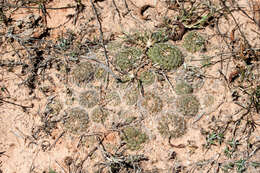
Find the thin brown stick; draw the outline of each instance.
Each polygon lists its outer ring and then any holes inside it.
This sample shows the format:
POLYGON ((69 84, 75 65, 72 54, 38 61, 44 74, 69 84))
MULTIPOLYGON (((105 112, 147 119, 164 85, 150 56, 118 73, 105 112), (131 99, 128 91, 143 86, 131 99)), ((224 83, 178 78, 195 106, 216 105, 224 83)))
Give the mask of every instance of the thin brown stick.
POLYGON ((101 140, 98 136, 97 138, 99 141, 99 143, 97 147, 96 145, 87 155, 81 162, 80 165, 80 167, 82 167, 85 161, 95 153, 98 149, 98 147, 103 141, 104 140, 104 136, 101 140))
POLYGON ((121 15, 119 10, 114 0, 112 0, 112 2, 117 12, 120 19, 121 19, 121 15))
POLYGON ((58 141, 65 133, 65 131, 63 131, 56 139, 53 144, 49 147, 49 151, 50 150, 54 147, 55 147, 55 146, 58 141))
POLYGON ((63 173, 67 173, 66 172, 65 170, 57 160, 55 160, 56 164, 60 167, 63 173))
MULTIPOLYGON (((92 0, 90 0, 92 7, 93 10, 95 14, 97 21, 97 22, 99 26, 100 37, 102 48, 103 48, 106 60, 106 64, 108 68, 109 66, 109 59, 107 51, 104 43, 104 39, 103 35, 102 26, 100 19, 98 15, 97 10, 92 0)), ((104 88, 107 88, 109 83, 109 73, 107 73, 106 82, 106 87, 104 88)))
POLYGON ((162 73, 163 75, 166 80, 170 86, 171 88, 171 90, 174 94, 174 87, 171 82, 167 76, 163 71, 162 73))
POLYGON ((172 147, 175 148, 185 148, 186 147, 185 144, 183 144, 175 145, 171 143, 172 136, 169 136, 168 140, 168 144, 172 147))
POLYGON ((15 103, 5 100, 4 101, 1 97, 0 100, 0 101, 10 104, 21 107, 21 108, 25 109, 25 110, 29 108, 33 108, 33 104, 30 106, 26 106, 15 103))
MULTIPOLYGON (((5 7, 14 8, 19 8, 34 9, 39 9, 39 7, 35 7, 25 6, 14 5, 9 3, 5 3, 4 5, 5 7)), ((72 8, 76 8, 76 6, 68 6, 64 7, 47 7, 44 9, 55 10, 59 10, 72 8)))

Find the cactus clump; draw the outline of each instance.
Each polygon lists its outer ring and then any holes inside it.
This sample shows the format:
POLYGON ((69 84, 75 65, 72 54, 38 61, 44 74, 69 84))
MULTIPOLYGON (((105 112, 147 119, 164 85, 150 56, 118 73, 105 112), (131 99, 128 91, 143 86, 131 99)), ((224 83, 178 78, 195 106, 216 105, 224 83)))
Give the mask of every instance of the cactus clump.
POLYGON ((152 93, 148 92, 149 93, 146 93, 142 101, 141 102, 141 106, 146 109, 149 113, 154 114, 152 113, 157 113, 161 111, 163 106, 163 103, 160 97, 152 93))
POLYGON ((184 38, 183 47, 188 51, 192 53, 194 53, 203 49, 205 45, 205 40, 199 33, 192 31, 194 32, 190 32, 186 34, 184 38))
POLYGON ((155 76, 152 71, 145 71, 141 73, 140 78, 140 79, 144 85, 148 85, 146 86, 153 84, 154 80, 155 80, 155 76))
POLYGON ((99 106, 95 108, 91 113, 91 117, 92 121, 99 123, 104 123, 109 113, 108 112, 108 111, 99 106))
POLYGON ((72 82, 76 84, 76 85, 80 87, 84 87, 85 85, 94 79, 95 69, 91 63, 87 62, 81 62, 73 68, 71 73, 72 75, 72 82))
POLYGON ((119 95, 116 91, 114 91, 107 93, 107 94, 105 98, 106 98, 106 101, 109 101, 107 102, 113 106, 117 106, 121 103, 121 99, 119 95))
POLYGON ((46 111, 50 112, 50 114, 54 115, 58 115, 62 109, 63 107, 63 106, 60 100, 56 98, 54 98, 52 102, 48 104, 47 103, 46 110, 46 111))
POLYGON ((179 97, 176 102, 177 110, 185 116, 195 116, 198 112, 200 105, 200 104, 196 97, 192 95, 183 95, 179 97))
POLYGON ((122 130, 121 139, 122 140, 126 142, 126 145, 128 149, 133 150, 138 150, 142 148, 142 144, 146 142, 148 139, 148 138, 147 134, 142 132, 140 129, 133 127, 127 127, 122 130))
POLYGON ((79 107, 75 107, 73 108, 68 109, 64 112, 66 112, 66 116, 64 122, 64 126, 67 132, 72 133, 78 135, 83 133, 87 131, 89 121, 89 117, 87 112, 83 109, 79 107))
POLYGON ((131 47, 133 48, 127 48, 123 49, 116 55, 115 62, 116 67, 120 69, 122 71, 129 71, 137 67, 138 66, 137 63, 138 60, 142 54, 142 50, 137 48, 131 47))
POLYGON ((177 82, 177 83, 174 89, 175 89, 175 93, 178 95, 187 94, 189 94, 193 92, 193 88, 187 83, 183 81, 181 81, 177 82))
POLYGON ((172 113, 166 113, 165 115, 161 117, 161 119, 157 128, 160 134, 164 137, 169 137, 169 136, 173 138, 177 138, 183 136, 186 132, 186 123, 183 117, 172 113))
POLYGON ((163 43, 158 43, 160 44, 155 44, 153 47, 149 48, 148 52, 147 53, 148 57, 152 60, 153 64, 158 64, 162 69, 170 71, 171 70, 176 69, 182 65, 184 61, 184 57, 181 51, 176 47, 172 45, 163 43))
POLYGON ((87 90, 89 91, 85 91, 81 93, 80 92, 79 100, 79 104, 84 107, 91 108, 98 104, 99 100, 99 98, 97 92, 94 90, 87 90))

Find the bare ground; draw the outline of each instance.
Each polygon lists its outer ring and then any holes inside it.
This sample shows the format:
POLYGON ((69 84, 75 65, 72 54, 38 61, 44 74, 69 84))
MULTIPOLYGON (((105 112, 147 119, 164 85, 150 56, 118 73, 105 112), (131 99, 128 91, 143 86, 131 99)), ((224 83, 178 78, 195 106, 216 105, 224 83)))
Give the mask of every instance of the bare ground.
POLYGON ((259 41, 260 1, 194 1, 194 3, 181 1, 122 0, 86 1, 53 0, 34 2, 17 1, 1 1, 1 43, 0 112, 0 172, 8 173, 23 172, 47 173, 60 172, 185 172, 260 172, 260 95, 259 41), (150 35, 143 40, 134 36, 135 33, 152 33, 163 27, 171 31, 166 44, 178 46, 185 58, 181 66, 173 70, 166 70, 156 64, 149 59, 146 51, 155 45, 150 35), (123 46, 140 48, 143 52, 138 67, 125 71, 119 68, 116 59, 121 48, 113 47, 116 42, 123 46), (187 95, 194 96, 200 105, 193 115, 185 115, 190 104, 183 107, 184 111, 178 107, 180 98, 188 94, 179 94, 176 88, 180 80, 190 85, 193 91, 187 95), (195 52, 189 52, 184 44, 188 34, 195 31, 204 38, 203 48, 195 52), (106 67, 99 80, 95 69, 92 73, 91 68, 85 71, 78 65, 84 61, 96 68, 101 64, 106 67), (154 76, 152 84, 147 85, 141 79, 142 72, 150 70, 154 76), (82 110, 85 117, 79 120, 70 116, 70 108, 76 108, 82 110), (90 104, 86 101, 91 96, 81 97, 85 91, 95 91, 97 99, 90 104), (172 122, 167 126, 165 120, 169 114, 183 118, 172 122), (165 19, 179 21, 182 25, 170 23, 165 27, 165 19), (95 119, 93 110, 102 110, 97 114, 104 117, 95 119), (83 70, 83 80, 74 74, 79 74, 83 70), (168 133, 163 135, 161 131, 162 125, 168 133), (110 93, 116 93, 116 99, 110 97, 110 93), (182 134, 182 119, 186 124, 182 134), (136 91, 134 96, 129 98, 131 91, 136 91), (149 94, 152 94, 151 100, 145 101, 149 94), (175 129, 174 134, 168 134, 170 129, 175 129), (157 102, 153 102, 153 98, 158 98, 157 102), (186 27, 183 32, 181 26, 186 27))

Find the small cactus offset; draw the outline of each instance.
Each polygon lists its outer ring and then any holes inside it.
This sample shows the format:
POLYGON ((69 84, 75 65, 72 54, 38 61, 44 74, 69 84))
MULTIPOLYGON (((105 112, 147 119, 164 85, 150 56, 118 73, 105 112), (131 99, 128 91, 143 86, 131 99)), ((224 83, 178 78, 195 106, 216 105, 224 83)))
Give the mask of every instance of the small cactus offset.
POLYGON ((187 94, 189 94, 193 92, 193 88, 187 83, 183 81, 181 81, 177 82, 177 83, 174 89, 175 89, 175 93, 178 95, 187 94))
POLYGON ((127 105, 132 105, 136 104, 138 99, 139 93, 138 89, 136 88, 132 88, 126 92, 123 99, 125 99, 127 105))
POLYGON ((91 117, 92 121, 99 123, 102 123, 102 125, 105 121, 109 113, 108 112, 108 111, 103 108, 99 106, 95 108, 94 109, 91 113, 91 117))
POLYGON ((143 72, 142 72, 140 76, 140 80, 141 80, 143 84, 148 86, 154 83, 155 79, 155 76, 152 71, 145 71, 143 72))
POLYGON ((141 100, 141 105, 145 110, 151 114, 158 113, 162 111, 163 103, 160 97, 152 93, 148 92, 149 93, 146 93, 142 101, 141 100))

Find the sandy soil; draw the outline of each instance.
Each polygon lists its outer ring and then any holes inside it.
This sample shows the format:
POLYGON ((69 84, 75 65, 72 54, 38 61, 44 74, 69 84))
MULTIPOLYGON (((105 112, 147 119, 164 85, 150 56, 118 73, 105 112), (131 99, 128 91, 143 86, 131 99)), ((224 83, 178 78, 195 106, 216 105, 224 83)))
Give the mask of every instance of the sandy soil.
MULTIPOLYGON (((1 23, 1 60, 0 84, 1 88, 0 99, 0 172, 7 173, 100 172, 109 172, 109 168, 113 167, 115 163, 130 156, 146 157, 141 161, 136 162, 136 167, 118 169, 113 172, 240 172, 260 173, 260 115, 256 108, 260 109, 260 95, 255 92, 258 86, 260 94, 259 42, 259 11, 252 11, 258 9, 254 4, 260 1, 229 1, 225 4, 231 9, 242 8, 249 16, 238 10, 234 10, 231 14, 220 16, 213 26, 207 25, 195 30, 205 38, 205 50, 201 50, 195 53, 188 52, 183 45, 185 37, 192 29, 187 29, 183 38, 177 41, 169 40, 168 44, 178 46, 185 56, 184 64, 177 69, 162 74, 155 65, 147 64, 142 70, 150 69, 156 74, 155 82, 148 86, 144 86, 144 95, 140 94, 138 89, 137 100, 132 104, 128 103, 128 93, 139 86, 136 80, 124 84, 118 83, 111 74, 109 82, 95 78, 86 84, 77 84, 78 78, 73 77, 73 71, 79 62, 91 62, 93 66, 97 66, 97 62, 87 60, 81 57, 95 57, 106 65, 106 60, 102 42, 98 42, 100 35, 100 27, 93 9, 91 1, 81 0, 85 7, 75 18, 77 12, 75 8, 53 9, 47 8, 75 6, 76 2, 68 0, 53 0, 46 3, 47 13, 45 19, 43 13, 37 9, 29 8, 15 8, 5 9, 5 15, 12 20, 7 25, 1 23), (180 80, 188 81, 193 89, 192 95, 196 97, 200 106, 194 116, 185 116, 178 108, 178 99, 183 96, 176 94, 175 88, 180 80), (161 135, 158 128, 161 121, 168 113, 182 116, 186 123, 185 134, 175 138, 161 135), (128 139, 122 138, 123 129, 130 126, 136 127, 146 135, 147 140, 137 149, 128 149, 128 139), (70 108, 81 108, 87 112, 89 118, 78 122, 74 118, 68 128, 89 122, 87 128, 74 131, 68 129, 65 118, 70 108), (152 110, 153 102, 147 104, 151 106, 148 110, 143 104, 143 99, 150 92, 159 97, 162 102, 162 106, 158 112, 152 110), (95 91, 99 100, 91 106, 85 104, 86 98, 80 99, 82 93, 90 90, 95 91), (107 116, 104 122, 95 122, 92 117, 93 109, 102 107, 102 114, 106 111, 107 116), (73 32, 75 37, 67 48, 58 48, 61 44, 63 38, 69 39, 73 32), (113 92, 118 95, 119 103, 108 101, 107 96, 113 92), (211 63, 204 67, 202 61, 205 56, 210 57, 211 63), (229 157, 227 149, 234 150, 229 157), (134 120, 127 123, 133 116, 134 120), (245 44, 247 40, 251 47, 245 44), (247 76, 242 81, 242 75, 247 76), (246 63, 251 57, 250 64, 246 63), (249 50, 256 50, 252 54, 249 50)), ((117 1, 109 0, 93 1, 101 22, 103 35, 107 49, 111 69, 116 75, 123 76, 113 63, 118 52, 109 47, 110 43, 125 40, 124 36, 139 32, 152 31, 156 30, 166 16, 170 19, 176 20, 177 8, 173 10, 168 8, 167 1, 153 0, 121 0, 117 1), (141 9, 147 5, 150 7, 142 13, 141 9)), ((224 8, 219 1, 204 1, 213 5, 224 8)), ((17 1, 18 6, 24 1, 17 1)), ((182 123, 178 122, 172 126, 182 123)))

